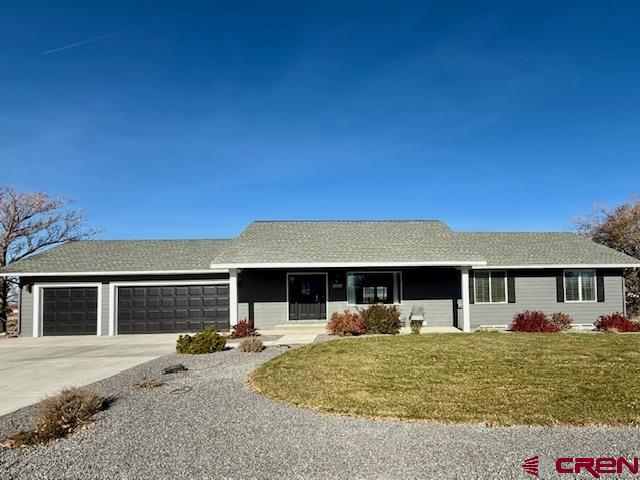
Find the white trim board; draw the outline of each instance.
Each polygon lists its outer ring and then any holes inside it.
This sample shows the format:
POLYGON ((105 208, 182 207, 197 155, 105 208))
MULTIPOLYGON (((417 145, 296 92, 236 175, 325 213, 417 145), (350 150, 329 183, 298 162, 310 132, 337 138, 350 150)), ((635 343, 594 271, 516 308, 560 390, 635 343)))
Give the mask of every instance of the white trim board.
POLYGON ((535 264, 531 265, 492 265, 474 266, 473 269, 489 269, 493 270, 516 269, 560 269, 595 269, 636 268, 640 268, 640 264, 535 264))
POLYGON ((424 266, 446 266, 450 267, 459 266, 482 266, 486 265, 486 261, 455 261, 416 261, 382 262, 378 261, 366 262, 291 262, 271 263, 267 262, 263 263, 253 263, 211 264, 211 268, 221 269, 238 268, 253 268, 260 269, 271 268, 275 269, 302 268, 347 268, 370 267, 401 267, 424 266))
POLYGON ((34 283, 33 288, 33 313, 32 336, 37 337, 43 336, 42 321, 42 303, 43 297, 40 291, 44 288, 70 288, 79 287, 83 288, 92 287, 97 287, 97 329, 96 336, 102 336, 102 283, 88 282, 77 282, 75 283, 34 283))
POLYGON ((0 277, 45 277, 68 276, 102 276, 125 275, 165 275, 188 274, 200 274, 223 273, 228 273, 228 269, 219 269, 176 270, 157 270, 109 271, 79 271, 75 272, 71 271, 63 272, 26 272, 0 273, 0 277))
POLYGON ((206 280, 185 280, 139 281, 118 281, 109 283, 109 299, 108 332, 109 336, 117 335, 117 324, 116 320, 117 300, 117 288, 122 286, 125 287, 131 286, 133 287, 138 286, 142 287, 149 286, 198 285, 229 285, 230 280, 206 280))

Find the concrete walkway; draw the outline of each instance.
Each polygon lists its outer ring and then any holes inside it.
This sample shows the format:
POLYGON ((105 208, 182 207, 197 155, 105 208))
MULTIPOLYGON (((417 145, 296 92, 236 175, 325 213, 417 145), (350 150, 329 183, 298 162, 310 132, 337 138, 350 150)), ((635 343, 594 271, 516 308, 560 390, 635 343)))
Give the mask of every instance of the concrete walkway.
POLYGON ((45 396, 56 392, 66 386, 76 386, 85 385, 109 377, 129 368, 175 351, 176 334, 157 334, 153 335, 134 335, 107 337, 86 336, 5 338, 0 341, 0 416, 39 401, 45 396))

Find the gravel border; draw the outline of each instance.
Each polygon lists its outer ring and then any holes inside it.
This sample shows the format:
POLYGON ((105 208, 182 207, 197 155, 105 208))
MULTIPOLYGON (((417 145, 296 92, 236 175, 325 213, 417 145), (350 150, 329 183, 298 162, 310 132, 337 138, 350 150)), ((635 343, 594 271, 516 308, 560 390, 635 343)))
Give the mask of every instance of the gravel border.
MULTIPOLYGON (((549 478, 557 456, 637 456, 640 442, 640 431, 632 428, 572 428, 526 427, 490 428, 480 425, 445 425, 387 420, 370 420, 321 414, 272 401, 251 390, 246 384, 246 375, 262 362, 285 351, 287 347, 269 347, 259 354, 242 353, 236 350, 202 356, 166 355, 91 385, 103 394, 118 396, 112 407, 99 414, 93 425, 62 440, 45 446, 0 451, 0 475, 3 479, 170 478, 343 478, 347 479, 370 478, 530 478, 519 468, 523 460, 534 455, 541 455, 541 478, 549 478), (162 367, 181 362, 190 369, 186 372, 165 376, 166 385, 153 389, 140 389, 133 386, 145 379, 159 378, 162 367)), ((36 408, 31 406, 0 418, 0 432, 3 436, 14 431, 13 425, 28 426, 36 408)))

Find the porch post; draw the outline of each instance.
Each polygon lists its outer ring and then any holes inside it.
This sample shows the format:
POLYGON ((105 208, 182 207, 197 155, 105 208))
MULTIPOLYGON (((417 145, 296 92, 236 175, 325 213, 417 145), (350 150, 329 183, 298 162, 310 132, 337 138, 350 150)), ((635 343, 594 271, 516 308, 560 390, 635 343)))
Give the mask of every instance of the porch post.
POLYGON ((462 328, 463 332, 471 332, 470 319, 470 311, 469 288, 469 268, 464 266, 461 270, 461 284, 462 292, 461 290, 462 300, 462 328))
POLYGON ((229 271, 229 306, 230 326, 236 325, 238 321, 238 301, 237 278, 237 269, 231 268, 229 271))

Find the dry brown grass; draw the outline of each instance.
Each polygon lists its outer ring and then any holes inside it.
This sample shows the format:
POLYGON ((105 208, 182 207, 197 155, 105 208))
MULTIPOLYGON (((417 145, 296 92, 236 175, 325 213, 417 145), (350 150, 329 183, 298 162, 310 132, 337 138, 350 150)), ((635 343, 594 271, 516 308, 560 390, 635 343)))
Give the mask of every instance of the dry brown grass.
POLYGON ((271 398, 324 412, 379 418, 398 418, 453 423, 483 423, 491 425, 638 425, 640 421, 640 335, 568 334, 512 334, 480 333, 471 335, 451 334, 350 339, 310 345, 281 355, 262 365, 251 374, 249 382, 258 390, 271 398))
POLYGON ((18 433, 6 439, 4 446, 9 447, 19 447, 33 445, 64 437, 76 429, 91 422, 94 415, 103 407, 104 398, 91 389, 86 388, 70 387, 63 390, 58 394, 45 398, 38 406, 37 420, 35 430, 18 433))

